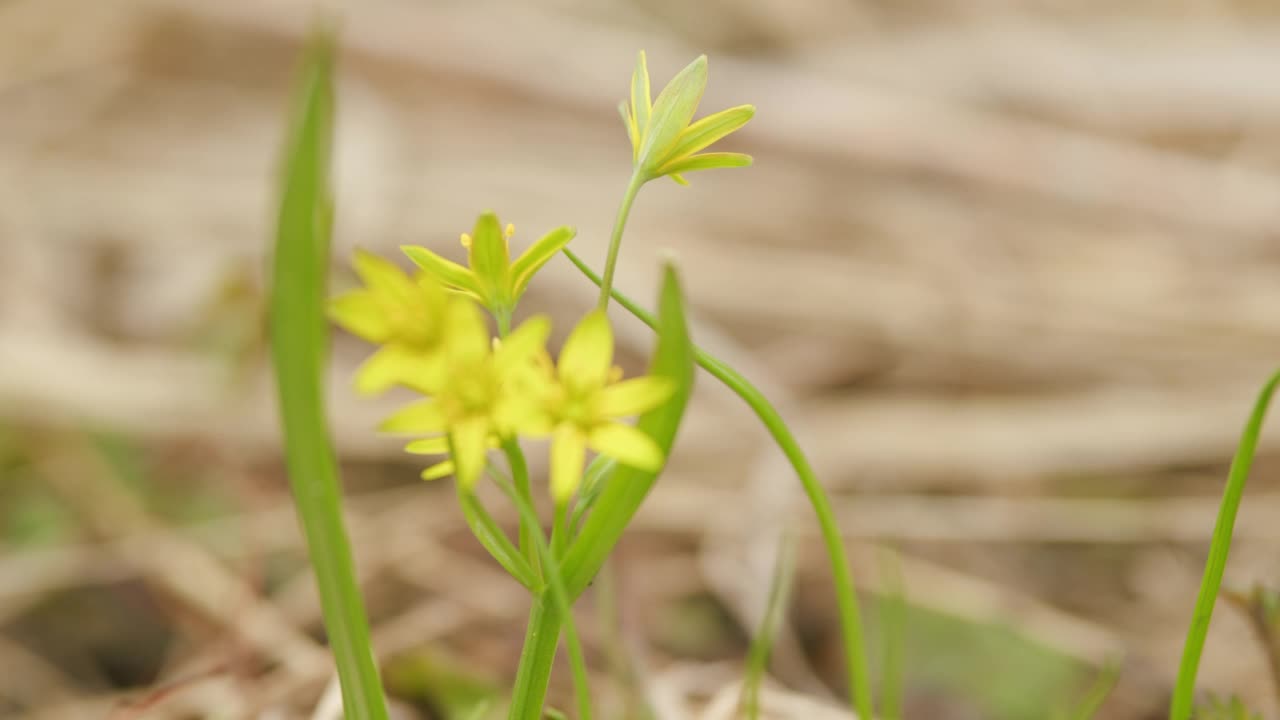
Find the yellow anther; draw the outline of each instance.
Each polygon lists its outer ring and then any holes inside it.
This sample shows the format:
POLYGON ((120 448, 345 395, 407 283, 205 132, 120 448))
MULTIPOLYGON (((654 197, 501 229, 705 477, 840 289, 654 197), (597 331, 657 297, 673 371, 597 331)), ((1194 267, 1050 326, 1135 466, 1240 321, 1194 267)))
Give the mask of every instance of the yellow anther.
POLYGON ((470 249, 472 245, 472 239, 470 235, 466 233, 462 233, 460 237, 460 241, 461 245, 465 248, 470 249))
POLYGON ((504 233, 505 238, 510 239, 514 235, 515 231, 515 227, 513 223, 508 223, 505 228, 504 233))

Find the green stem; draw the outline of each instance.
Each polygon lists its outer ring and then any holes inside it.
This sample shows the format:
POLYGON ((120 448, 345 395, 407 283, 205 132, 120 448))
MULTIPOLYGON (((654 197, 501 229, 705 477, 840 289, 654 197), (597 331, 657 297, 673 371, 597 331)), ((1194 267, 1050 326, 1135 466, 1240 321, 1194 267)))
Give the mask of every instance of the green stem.
POLYGON ((1230 548, 1235 520, 1255 453, 1261 428, 1270 403, 1280 381, 1279 370, 1269 380, 1260 392, 1240 440, 1229 473, 1213 535, 1206 565, 1187 638, 1172 699, 1169 716, 1171 720, 1190 720, 1193 711, 1196 675, 1230 548))
POLYGON ((554 511, 553 526, 551 538, 552 551, 558 559, 563 557, 568 544, 568 504, 567 502, 557 504, 554 511))
MULTIPOLYGON (((523 500, 532 506, 533 499, 530 479, 526 459, 516 439, 508 439, 503 441, 502 448, 511 466, 516 491, 523 500)), ((525 517, 521 515, 519 523, 519 546, 529 565, 536 570, 538 566, 538 559, 536 549, 533 543, 533 536, 537 532, 536 528, 530 526, 525 517)))
POLYGON ((512 701, 507 720, 542 720, 542 710, 557 649, 562 616, 548 589, 534 596, 527 622, 526 635, 512 692, 512 701))
POLYGON ((329 177, 334 102, 332 78, 334 38, 322 30, 313 36, 297 89, 294 122, 287 139, 283 192, 280 204, 273 265, 270 304, 271 345, 289 480, 318 588, 325 628, 338 672, 345 715, 349 720, 385 720, 388 715, 342 514, 342 499, 336 459, 327 427, 323 379, 328 346, 328 325, 325 317, 326 287, 332 212, 329 177))
POLYGON ((644 176, 637 170, 631 177, 621 202, 612 232, 602 281, 598 283, 601 290, 597 306, 602 310, 607 309, 613 284, 614 274, 622 238, 630 211, 635 198, 645 181, 644 176))
MULTIPOLYGON (((836 591, 844 645, 851 702, 861 718, 873 718, 871 687, 866 660, 862 626, 854 583, 843 542, 829 498, 800 447, 778 412, 761 392, 738 372, 699 348, 695 348, 695 357, 698 364, 737 394, 757 415, 793 467, 814 510, 828 557, 836 591)), ((611 289, 610 295, 633 315, 652 328, 657 329, 656 317, 615 289, 611 289)), ((604 287, 600 278, 567 248, 564 253, 591 281, 604 287)))
POLYGON ((466 521, 474 536, 498 563, 515 579, 530 590, 535 590, 540 584, 537 572, 534 567, 511 542, 509 538, 483 506, 475 495, 458 485, 458 499, 466 521))
MULTIPOLYGON (((503 483, 504 488, 523 519, 529 526, 534 528, 533 541, 545 571, 545 578, 557 611, 563 621, 563 630, 573 676, 579 720, 591 720, 590 692, 584 656, 572 613, 572 605, 561 575, 559 565, 543 532, 532 504, 522 497, 516 489, 503 483)), ((526 711, 535 710, 540 714, 542 708, 526 705, 526 711)))

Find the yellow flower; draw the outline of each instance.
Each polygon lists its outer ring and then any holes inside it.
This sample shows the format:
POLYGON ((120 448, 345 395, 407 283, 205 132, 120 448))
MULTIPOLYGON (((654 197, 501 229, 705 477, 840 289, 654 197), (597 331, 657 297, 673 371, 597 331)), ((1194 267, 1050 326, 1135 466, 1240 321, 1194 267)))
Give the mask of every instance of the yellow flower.
POLYGON ((750 105, 741 105, 718 112, 691 123, 707 83, 707 60, 704 54, 685 67, 652 101, 645 53, 640 51, 632 78, 630 99, 618 104, 632 144, 634 169, 647 181, 667 175, 680 184, 687 185, 682 172, 727 167, 742 167, 752 164, 751 156, 739 153, 721 152, 699 153, 705 148, 741 127, 753 117, 756 108, 750 105))
POLYGON ((500 342, 493 342, 479 308, 469 299, 457 296, 448 302, 442 357, 444 381, 433 388, 416 388, 432 394, 430 398, 407 406, 383 422, 383 431, 433 435, 410 444, 406 449, 414 453, 438 454, 448 451, 450 459, 423 472, 424 478, 431 479, 453 473, 466 490, 474 487, 485 467, 487 449, 521 431, 545 431, 545 416, 538 404, 533 381, 537 357, 544 351, 551 324, 546 317, 533 317, 500 342))
POLYGON ((619 382, 621 371, 612 367, 613 335, 605 312, 598 310, 587 315, 570 334, 561 351, 554 380, 545 399, 549 420, 553 425, 551 451, 551 491, 556 503, 564 503, 574 494, 581 480, 587 447, 637 469, 657 472, 664 461, 662 450, 647 434, 616 419, 646 412, 664 403, 674 391, 674 384, 665 377, 646 376, 619 382))
POLYGON ((470 296, 486 307, 494 314, 504 331, 509 324, 513 310, 533 275, 575 236, 575 230, 567 226, 556 228, 543 236, 513 262, 510 256, 509 241, 515 228, 508 224, 504 230, 495 214, 487 211, 478 217, 472 235, 462 234, 462 245, 468 249, 468 269, 419 246, 405 246, 401 249, 423 270, 433 275, 451 289, 470 296))
POLYGON ((362 339, 383 346, 358 369, 355 380, 358 391, 367 394, 382 392, 396 384, 415 379, 418 385, 432 386, 439 378, 439 353, 447 294, 442 286, 426 272, 420 272, 411 278, 391 262, 367 252, 357 251, 352 263, 366 287, 345 293, 331 301, 329 312, 335 322, 362 339))

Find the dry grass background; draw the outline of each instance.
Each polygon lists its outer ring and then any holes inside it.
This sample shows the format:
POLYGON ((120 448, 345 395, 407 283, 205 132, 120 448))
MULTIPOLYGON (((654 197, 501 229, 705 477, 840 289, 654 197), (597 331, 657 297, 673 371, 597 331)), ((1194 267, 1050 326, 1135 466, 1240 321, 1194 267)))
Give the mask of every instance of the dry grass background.
MULTIPOLYGON (((478 210, 493 207, 529 241, 554 224, 578 225, 577 250, 598 264, 626 172, 627 146, 614 109, 641 46, 661 79, 701 51, 712 56, 707 108, 752 101, 760 114, 730 145, 756 156, 756 167, 646 188, 634 213, 618 285, 647 298, 660 252, 673 251, 684 269, 700 342, 747 370, 782 406, 836 497, 864 584, 876 586, 876 546, 900 548, 911 602, 972 621, 1002 623, 1088 668, 1122 652, 1125 672, 1105 717, 1158 717, 1172 678, 1228 460, 1254 392, 1280 355, 1280 9, 1246 1, 1084 2, 802 0, 447 2, 375 1, 346 8, 343 35, 337 251, 421 243, 450 253, 478 210)), ((0 708, 27 717, 333 717, 321 697, 331 675, 280 469, 260 317, 274 168, 290 72, 311 15, 307 1, 7 0, 0 2, 0 418, 25 461, 0 471, 0 498, 33 476, 75 522, 62 543, 0 545, 0 708), (128 436, 172 496, 217 490, 231 507, 215 519, 180 526, 116 480, 85 428, 128 436), (128 623, 168 628, 160 650, 126 632, 154 660, 148 689, 113 685, 110 674, 52 651, 118 641, 128 623)), ((643 687, 664 717, 728 717, 712 698, 738 678, 734 663, 673 657, 645 639, 664 600, 707 591, 748 627, 760 611, 777 536, 788 525, 812 540, 814 529, 796 485, 752 417, 725 390, 703 381, 670 471, 643 512, 618 564, 624 643, 646 668, 643 687)), ((372 425, 394 402, 355 399, 346 381, 365 349, 337 339, 330 413, 350 473, 352 534, 372 605, 376 646, 385 658, 433 643, 499 674, 513 668, 525 603, 516 586, 476 555, 446 493, 411 482, 415 470, 372 425)), ((801 694, 770 697, 778 717, 815 717, 832 647, 808 640, 835 632, 818 547, 803 542, 798 631, 782 646, 775 672, 801 694)), ((1273 582, 1279 572, 1275 432, 1269 430, 1242 515, 1228 585, 1273 582)), ((1201 681, 1275 714, 1266 664, 1243 619, 1223 610, 1215 620, 1201 681)), ((560 261, 550 265, 526 300, 566 322, 589 305, 594 290, 560 261)), ((910 697, 909 718, 981 717, 963 701, 910 697)), ((649 345, 644 328, 620 319, 620 340, 634 369, 649 345)))

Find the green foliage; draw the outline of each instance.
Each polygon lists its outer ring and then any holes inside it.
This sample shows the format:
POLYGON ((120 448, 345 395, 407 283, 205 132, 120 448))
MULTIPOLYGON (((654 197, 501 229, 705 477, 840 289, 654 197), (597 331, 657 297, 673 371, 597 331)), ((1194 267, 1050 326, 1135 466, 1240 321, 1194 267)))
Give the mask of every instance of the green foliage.
POLYGON ((1260 392, 1240 440, 1229 473, 1211 543, 1205 570, 1188 633, 1170 707, 1170 720, 1187 720, 1191 719, 1197 671, 1230 549, 1235 521, 1255 454, 1261 429, 1272 398, 1280 381, 1280 370, 1269 379, 1260 392))
POLYGON ((1249 710, 1238 697, 1233 696, 1226 700, 1210 695, 1207 701, 1196 708, 1193 716, 1194 720, 1262 720, 1262 716, 1249 710))
POLYGON ((788 606, 795 573, 795 555, 794 540, 787 535, 780 545, 770 584, 768 599, 761 623, 753 640, 748 656, 740 704, 748 720, 758 720, 760 713, 759 692, 767 667, 774 640, 780 629, 788 606))
MULTIPOLYGON (((871 687, 864 643, 862 623, 854 584, 842 537, 829 499, 803 451, 778 411, 758 389, 743 376, 725 363, 699 348, 693 347, 696 363, 735 393, 753 410, 793 467, 813 508, 818 522, 834 581, 840 615, 843 647, 847 661, 849 689, 853 705, 863 717, 872 717, 871 687)), ((609 295, 633 315, 654 330, 660 327, 660 320, 616 289, 609 289, 609 295)), ((605 290, 608 284, 568 248, 562 251, 587 278, 605 290)))
POLYGON ((347 720, 384 720, 389 716, 369 640, 369 631, 343 521, 338 472, 326 422, 322 379, 329 344, 326 318, 328 261, 332 211, 329 181, 334 105, 333 86, 334 38, 322 30, 311 39, 296 90, 294 115, 286 141, 283 181, 276 238, 270 308, 271 341, 289 477, 319 589, 325 625, 337 665, 347 720))

